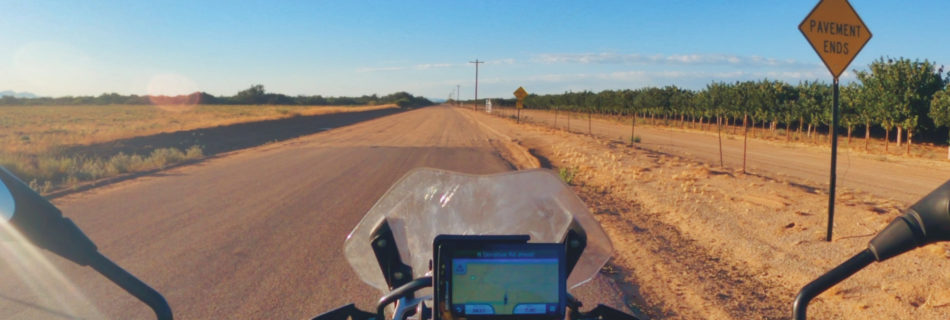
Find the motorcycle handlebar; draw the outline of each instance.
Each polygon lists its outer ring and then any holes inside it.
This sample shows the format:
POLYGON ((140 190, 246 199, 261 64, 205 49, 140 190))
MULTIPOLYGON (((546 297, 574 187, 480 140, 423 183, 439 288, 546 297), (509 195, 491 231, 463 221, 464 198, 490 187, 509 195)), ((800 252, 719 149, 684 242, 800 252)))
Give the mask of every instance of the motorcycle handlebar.
POLYGON ((807 306, 811 299, 835 285, 875 261, 873 253, 867 249, 862 251, 850 259, 803 287, 797 295, 793 305, 793 315, 795 320, 805 320, 806 316, 807 306))
POLYGON ((409 294, 423 288, 432 286, 432 277, 427 276, 413 280, 394 290, 380 299, 377 305, 377 319, 384 319, 384 308, 388 305, 409 294))
MULTIPOLYGON (((312 320, 330 320, 345 319, 368 320, 385 320, 384 308, 390 304, 408 296, 419 289, 432 286, 432 278, 427 276, 413 280, 385 295, 379 300, 375 314, 360 310, 352 304, 344 306, 314 317, 312 320)), ((599 305, 590 311, 584 313, 577 311, 576 307, 580 307, 580 303, 575 300, 576 306, 572 306, 565 319, 570 320, 638 320, 638 318, 613 308, 603 305, 599 305)))

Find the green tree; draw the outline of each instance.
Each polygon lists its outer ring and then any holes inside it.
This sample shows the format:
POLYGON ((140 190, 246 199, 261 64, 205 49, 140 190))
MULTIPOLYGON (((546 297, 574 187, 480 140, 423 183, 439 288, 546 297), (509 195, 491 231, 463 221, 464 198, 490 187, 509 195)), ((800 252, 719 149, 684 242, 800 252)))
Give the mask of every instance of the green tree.
MULTIPOLYGON (((935 93, 931 101, 928 114, 936 126, 945 126, 950 127, 950 85, 942 90, 935 93)), ((948 146, 948 159, 950 159, 950 146, 948 146)))
POLYGON ((869 151, 870 131, 873 124, 878 123, 879 119, 879 107, 873 104, 871 95, 873 94, 873 90, 865 86, 851 83, 856 87, 852 88, 851 97, 851 103, 855 113, 856 113, 856 122, 864 125, 865 131, 865 151, 869 151))
POLYGON ((829 123, 831 107, 827 101, 831 96, 831 87, 823 83, 806 81, 798 85, 799 97, 798 101, 804 117, 808 125, 808 136, 817 135, 817 130, 819 125, 829 123))
POLYGON ((265 91, 263 85, 258 84, 237 93, 235 99, 238 103, 249 104, 263 104, 265 101, 265 91))
POLYGON ((791 141, 791 126, 794 121, 799 118, 799 109, 797 103, 799 94, 795 87, 783 82, 778 81, 773 85, 775 88, 776 102, 776 117, 785 124, 785 129, 786 141, 791 141))
POLYGON ((913 134, 921 129, 925 129, 931 126, 930 120, 928 116, 929 105, 935 92, 943 88, 947 83, 948 79, 944 77, 942 69, 938 69, 935 64, 928 61, 911 60, 902 57, 897 59, 881 57, 870 64, 869 71, 858 71, 858 77, 862 84, 872 89, 874 104, 883 108, 880 113, 883 117, 882 125, 887 132, 890 127, 897 127, 896 141, 899 148, 902 138, 902 129, 907 132, 908 153, 912 143, 913 134))
POLYGON ((850 144, 852 140, 852 132, 855 125, 862 123, 857 111, 858 106, 861 102, 860 100, 861 88, 857 83, 853 82, 845 86, 840 89, 840 118, 841 122, 847 130, 847 142, 850 144))

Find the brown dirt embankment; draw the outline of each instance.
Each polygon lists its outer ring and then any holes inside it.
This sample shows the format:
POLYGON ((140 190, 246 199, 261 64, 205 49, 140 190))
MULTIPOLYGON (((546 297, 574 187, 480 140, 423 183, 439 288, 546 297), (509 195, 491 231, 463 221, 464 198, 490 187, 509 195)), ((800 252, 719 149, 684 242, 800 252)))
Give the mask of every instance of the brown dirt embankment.
POLYGON ((535 168, 540 168, 541 164, 536 156, 531 154, 529 150, 521 146, 518 141, 503 133, 474 119, 469 113, 462 113, 468 118, 495 137, 494 139, 490 139, 489 142, 502 158, 509 162, 515 168, 519 170, 535 168))

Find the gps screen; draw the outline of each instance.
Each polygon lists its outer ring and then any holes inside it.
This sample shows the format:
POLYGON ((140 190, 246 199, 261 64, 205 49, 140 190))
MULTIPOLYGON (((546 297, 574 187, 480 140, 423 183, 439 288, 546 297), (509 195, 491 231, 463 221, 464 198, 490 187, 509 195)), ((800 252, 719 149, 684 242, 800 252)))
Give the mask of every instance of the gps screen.
POLYGON ((562 312, 560 293, 564 284, 561 273, 561 262, 558 250, 563 250, 563 246, 495 246, 488 248, 457 251, 451 263, 451 305, 455 314, 468 316, 485 315, 556 315, 562 312))

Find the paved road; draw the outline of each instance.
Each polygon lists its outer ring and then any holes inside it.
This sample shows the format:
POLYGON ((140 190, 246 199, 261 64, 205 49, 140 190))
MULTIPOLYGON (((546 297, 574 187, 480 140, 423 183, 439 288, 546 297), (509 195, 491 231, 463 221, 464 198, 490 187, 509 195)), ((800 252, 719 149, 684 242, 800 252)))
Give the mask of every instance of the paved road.
MULTIPOLYGON (((358 280, 342 256, 342 242, 361 217, 395 180, 414 167, 427 166, 473 173, 493 173, 512 169, 487 142, 495 137, 452 108, 432 107, 391 115, 292 140, 222 155, 207 161, 57 199, 55 203, 99 245, 101 251, 164 294, 178 319, 303 319, 352 301, 366 310, 378 299, 378 292, 358 280)), ((89 269, 75 266, 44 252, 38 254, 13 242, 2 242, 0 270, 0 312, 3 318, 36 319, 97 318, 152 318, 149 310, 89 269), (46 261, 23 257, 36 255, 50 260, 49 265, 35 261, 46 261)), ((614 289, 600 280, 583 295, 616 296, 614 289)))
MULTIPOLYGON (((880 157, 853 153, 845 148, 839 148, 838 163, 838 186, 867 192, 882 197, 898 200, 908 204, 912 203, 938 186, 950 179, 950 163, 916 159, 902 159, 898 156, 892 156, 886 162, 874 158, 880 157)), ((750 172, 781 178, 819 188, 827 188, 830 170, 830 148, 767 142, 755 139, 748 139, 747 167, 750 172)), ((640 147, 688 157, 717 166, 720 160, 718 139, 715 133, 676 130, 660 127, 641 125, 636 127, 636 134, 642 138, 640 147)), ((593 134, 612 139, 628 141, 631 129, 630 125, 594 118, 591 127, 593 134)), ((741 135, 737 137, 725 135, 722 141, 724 166, 735 169, 742 167, 743 140, 741 135)), ((522 110, 522 115, 529 117, 531 121, 540 122, 553 127, 555 123, 555 113, 536 110, 522 110)), ((588 122, 586 114, 578 114, 570 121, 570 131, 588 133, 588 122)), ((566 129, 568 124, 562 111, 557 120, 557 128, 566 129)), ((496 113, 513 114, 511 109, 497 109, 496 113)))

